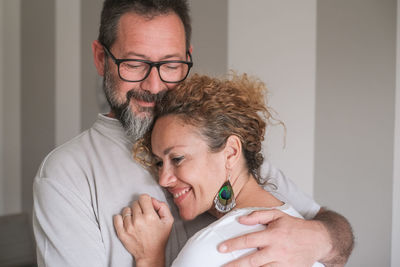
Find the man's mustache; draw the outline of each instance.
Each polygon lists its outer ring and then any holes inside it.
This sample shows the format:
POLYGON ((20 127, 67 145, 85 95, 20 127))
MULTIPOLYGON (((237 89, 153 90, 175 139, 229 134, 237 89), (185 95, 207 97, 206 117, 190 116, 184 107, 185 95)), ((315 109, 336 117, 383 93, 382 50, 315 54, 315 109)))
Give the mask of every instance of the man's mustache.
POLYGON ((161 100, 164 96, 166 94, 167 90, 164 90, 156 94, 153 94, 147 91, 139 91, 132 89, 126 93, 127 102, 129 103, 130 99, 132 98, 145 102, 157 102, 161 100))

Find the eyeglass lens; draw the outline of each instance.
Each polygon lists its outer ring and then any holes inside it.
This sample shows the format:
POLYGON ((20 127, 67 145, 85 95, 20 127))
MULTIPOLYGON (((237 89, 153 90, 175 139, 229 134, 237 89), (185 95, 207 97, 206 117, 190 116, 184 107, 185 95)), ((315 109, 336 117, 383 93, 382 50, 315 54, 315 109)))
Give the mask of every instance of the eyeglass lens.
MULTIPOLYGON (((130 81, 136 81, 143 80, 147 76, 150 71, 150 64, 144 62, 136 61, 127 61, 125 62, 121 62, 119 68, 120 76, 124 79, 130 81)), ((175 82, 180 81, 187 75, 189 68, 188 64, 177 62, 166 62, 168 63, 163 63, 159 65, 158 71, 161 79, 167 82, 175 82)))

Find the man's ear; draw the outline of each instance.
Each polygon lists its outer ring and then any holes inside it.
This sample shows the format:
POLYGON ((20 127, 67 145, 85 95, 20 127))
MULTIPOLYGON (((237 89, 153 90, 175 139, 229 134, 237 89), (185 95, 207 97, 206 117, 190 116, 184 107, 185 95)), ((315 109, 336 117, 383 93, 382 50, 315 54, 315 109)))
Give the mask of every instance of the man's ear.
POLYGON ((95 66, 99 75, 102 76, 104 76, 104 69, 105 57, 105 53, 103 45, 97 40, 94 40, 92 44, 92 50, 94 61, 95 66))
POLYGON ((239 161, 242 154, 242 145, 241 141, 239 137, 235 135, 231 135, 227 140, 224 151, 225 152, 226 166, 227 169, 232 169, 239 161))

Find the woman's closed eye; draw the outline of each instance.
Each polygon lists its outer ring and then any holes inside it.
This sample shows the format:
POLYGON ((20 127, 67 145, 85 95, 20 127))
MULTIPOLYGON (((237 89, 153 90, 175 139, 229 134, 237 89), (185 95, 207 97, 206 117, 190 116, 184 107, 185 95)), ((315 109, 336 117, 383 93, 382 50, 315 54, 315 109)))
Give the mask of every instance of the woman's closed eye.
POLYGON ((156 160, 154 164, 157 169, 161 168, 163 165, 163 161, 161 160, 156 160))
POLYGON ((174 157, 171 159, 174 164, 178 166, 183 160, 184 158, 184 156, 180 156, 178 157, 174 157))

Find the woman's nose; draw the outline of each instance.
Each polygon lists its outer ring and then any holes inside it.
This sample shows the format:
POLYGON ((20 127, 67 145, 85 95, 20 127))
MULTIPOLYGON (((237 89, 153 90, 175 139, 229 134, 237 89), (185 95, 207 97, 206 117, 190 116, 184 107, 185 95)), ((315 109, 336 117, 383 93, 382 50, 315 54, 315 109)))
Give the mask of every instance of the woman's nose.
POLYGON ((176 183, 177 179, 172 170, 171 172, 171 169, 164 166, 159 170, 159 184, 163 187, 170 187, 172 186, 176 183))

